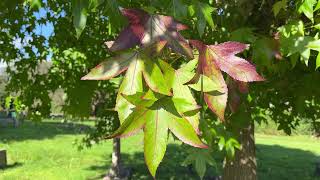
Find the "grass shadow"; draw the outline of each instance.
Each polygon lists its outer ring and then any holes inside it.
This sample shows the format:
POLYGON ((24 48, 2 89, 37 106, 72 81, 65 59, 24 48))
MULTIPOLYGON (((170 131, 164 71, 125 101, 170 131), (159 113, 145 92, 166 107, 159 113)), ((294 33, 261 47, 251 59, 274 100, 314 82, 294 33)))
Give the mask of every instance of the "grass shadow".
MULTIPOLYGON (((195 171, 191 168, 182 166, 181 164, 187 156, 186 152, 184 151, 182 147, 176 144, 169 144, 164 158, 159 167, 156 174, 157 180, 182 180, 199 179, 199 178, 195 171)), ((122 162, 126 168, 127 168, 131 171, 131 175, 130 179, 135 180, 148 180, 153 179, 148 170, 144 160, 144 156, 143 152, 139 152, 130 154, 123 152, 121 155, 122 162)), ((100 166, 92 166, 88 167, 88 170, 101 172, 105 173, 108 168, 110 168, 110 161, 108 164, 100 166)), ((101 179, 106 174, 102 174, 95 177, 87 178, 93 180, 101 179)))
MULTIPOLYGON (((280 146, 263 145, 257 144, 258 179, 263 180, 318 180, 320 177, 315 177, 315 163, 320 157, 311 152, 298 149, 288 148, 280 146)), ((157 171, 157 180, 191 180, 193 179, 198 180, 199 178, 195 172, 190 168, 181 166, 181 163, 185 160, 186 154, 181 147, 175 144, 168 144, 167 151, 165 156, 157 171)), ((124 165, 132 170, 132 175, 130 179, 135 180, 143 180, 152 179, 145 164, 143 152, 139 152, 132 154, 128 154, 124 152, 122 155, 122 161, 124 165)), ((105 173, 110 166, 111 162, 107 162, 108 164, 100 166, 92 166, 88 168, 88 170, 101 172, 105 173)), ((103 174, 89 179, 100 179, 105 176, 103 174)), ((208 174, 213 175, 212 171, 208 172, 208 174)), ((207 178, 205 180, 210 180, 214 178, 207 178)), ((217 157, 217 159, 222 159, 222 157, 217 157)))
POLYGON ((277 145, 265 145, 257 144, 257 153, 258 175, 258 179, 263 180, 271 180, 269 179, 278 180, 315 180, 320 178, 315 176, 315 172, 316 162, 319 161, 320 157, 309 151, 305 151, 300 149, 288 148, 277 145))
POLYGON ((92 129, 89 125, 87 125, 76 123, 62 123, 52 120, 48 120, 40 123, 35 123, 30 121, 26 121, 17 128, 11 127, 0 127, 0 142, 3 143, 7 143, 12 141, 37 140, 48 139, 53 138, 58 135, 65 135, 84 134, 92 129))
POLYGON ((16 162, 12 164, 10 164, 2 168, 0 168, 0 170, 6 170, 11 169, 22 166, 23 164, 24 163, 16 162))

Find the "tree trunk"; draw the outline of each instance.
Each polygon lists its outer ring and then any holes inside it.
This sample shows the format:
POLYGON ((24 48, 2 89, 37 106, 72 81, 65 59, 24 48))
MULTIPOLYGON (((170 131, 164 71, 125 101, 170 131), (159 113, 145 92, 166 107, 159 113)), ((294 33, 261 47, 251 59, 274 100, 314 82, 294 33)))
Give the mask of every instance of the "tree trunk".
POLYGON ((112 159, 112 163, 111 168, 108 173, 108 176, 116 178, 120 178, 121 164, 120 165, 121 157, 121 146, 120 139, 118 138, 114 138, 113 141, 113 146, 112 159))
POLYGON ((242 149, 236 151, 234 159, 230 160, 225 160, 224 168, 223 177, 224 180, 256 180, 257 178, 256 168, 257 168, 255 152, 254 126, 253 122, 248 127, 241 130, 240 133, 240 138, 239 140, 242 146, 242 149))

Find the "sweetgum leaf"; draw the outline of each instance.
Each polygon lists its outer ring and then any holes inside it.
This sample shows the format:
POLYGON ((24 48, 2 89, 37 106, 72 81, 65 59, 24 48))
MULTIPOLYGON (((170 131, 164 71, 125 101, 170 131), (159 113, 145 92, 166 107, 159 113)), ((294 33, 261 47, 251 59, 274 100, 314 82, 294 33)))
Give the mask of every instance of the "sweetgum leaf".
POLYGON ((193 41, 189 41, 198 49, 200 55, 199 56, 199 61, 197 70, 199 74, 202 74, 208 77, 218 83, 219 87, 221 87, 220 92, 214 91, 216 92, 212 92, 204 93, 204 99, 206 103, 211 110, 213 112, 218 116, 220 120, 224 120, 224 114, 227 102, 228 92, 227 86, 220 70, 214 61, 214 59, 209 49, 206 45, 199 41, 191 40, 193 41))
POLYGON ((212 7, 209 4, 200 2, 198 1, 193 1, 192 10, 193 8, 196 14, 197 20, 197 28, 200 36, 202 36, 204 32, 205 28, 207 24, 208 23, 211 28, 214 28, 214 24, 213 19, 211 13, 216 9, 212 7))
POLYGON ((137 45, 140 46, 146 47, 159 41, 167 41, 167 46, 176 52, 186 56, 186 57, 191 58, 193 57, 192 50, 186 40, 180 35, 178 31, 183 30, 188 28, 184 25, 175 21, 172 17, 159 15, 151 15, 146 12, 142 10, 134 9, 122 9, 121 11, 124 16, 128 18, 130 24, 121 32, 119 36, 115 41, 113 45, 110 49, 112 51, 117 51, 126 49, 131 48, 137 45))
POLYGON ((87 1, 85 0, 72 0, 72 7, 73 23, 76 30, 76 37, 79 38, 86 25, 88 12, 88 7, 89 5, 87 1))
POLYGON ((86 76, 82 77, 82 80, 108 80, 120 74, 128 68, 129 64, 133 61, 135 61, 138 56, 136 52, 126 52, 109 58, 91 70, 86 76))
POLYGON ((144 131, 144 151, 146 163, 151 174, 155 176, 156 171, 164 155, 166 150, 168 130, 169 130, 184 143, 201 148, 207 148, 207 146, 201 142, 192 124, 178 112, 171 97, 165 96, 156 96, 150 91, 143 95, 140 93, 126 97, 130 102, 136 105, 133 111, 121 125, 117 131, 114 134, 106 138, 119 137, 125 137, 133 134, 143 127, 144 131), (149 101, 148 106, 136 99, 144 99, 149 101), (155 102, 149 107, 149 103, 155 102), (159 100, 154 102, 155 97, 159 100))
POLYGON ((320 53, 318 53, 316 60, 316 68, 317 70, 320 66, 320 53))
MULTIPOLYGON (((226 106, 228 94, 228 89, 222 75, 221 70, 225 72, 235 79, 243 82, 260 81, 265 80, 256 72, 255 67, 245 60, 234 55, 242 51, 247 48, 246 44, 235 42, 228 42, 216 45, 212 45, 208 46, 199 41, 195 40, 190 40, 190 43, 198 49, 199 53, 199 62, 197 70, 198 74, 202 74, 212 79, 217 85, 216 87, 220 87, 220 91, 204 92, 204 98, 208 106, 219 118, 219 119, 224 120, 224 114, 226 106)), ((205 87, 201 87, 203 91, 204 88, 205 87)))
POLYGON ((172 13, 175 18, 183 18, 187 16, 187 5, 186 5, 182 2, 180 1, 182 0, 172 0, 172 3, 170 7, 172 13))
POLYGON ((274 14, 275 18, 277 16, 281 9, 284 9, 285 11, 287 4, 287 0, 283 0, 276 2, 273 6, 272 10, 274 14))
POLYGON ((224 90, 224 88, 217 79, 213 79, 208 77, 205 75, 200 75, 197 79, 194 84, 191 84, 188 86, 197 91, 208 92, 216 91, 220 91, 220 92, 224 90))
POLYGON ((115 109, 117 110, 120 122, 123 122, 129 115, 132 111, 132 110, 135 106, 127 101, 121 94, 132 95, 143 91, 143 79, 142 75, 143 67, 143 62, 144 61, 139 58, 135 58, 130 64, 128 68, 125 76, 119 88, 117 97, 115 109))
POLYGON ((221 44, 209 46, 210 50, 215 62, 220 69, 225 72, 233 78, 240 81, 247 82, 258 81, 262 81, 264 80, 256 71, 255 67, 247 61, 243 59, 236 56, 234 55, 236 54, 240 52, 241 52, 248 47, 246 44, 244 44, 236 42, 227 42, 221 44))
POLYGON ((116 131, 111 135, 106 138, 113 138, 118 137, 116 138, 126 137, 130 136, 136 133, 140 130, 142 129, 145 124, 145 117, 147 110, 148 109, 136 108, 126 119, 116 131))
POLYGON ((207 164, 211 165, 216 167, 216 163, 213 157, 212 156, 213 153, 206 149, 196 149, 194 148, 189 150, 188 155, 185 160, 182 164, 183 166, 187 166, 191 164, 192 164, 200 178, 201 179, 203 179, 204 176, 206 171, 207 164))
POLYGON ((172 94, 171 89, 174 76, 168 76, 168 73, 171 74, 169 72, 166 74, 164 73, 168 71, 167 70, 165 71, 161 69, 159 63, 160 65, 161 61, 154 61, 150 59, 147 60, 143 62, 145 62, 144 65, 143 76, 149 88, 156 92, 167 95, 171 96, 172 94))
POLYGON ((173 87, 173 91, 174 97, 172 100, 180 115, 185 117, 193 127, 198 134, 199 132, 199 123, 200 115, 199 110, 200 106, 198 106, 189 88, 185 83, 189 82, 193 77, 195 73, 191 72, 195 69, 197 62, 198 61, 194 60, 189 62, 184 66, 177 70, 175 70, 175 77, 173 87))
POLYGON ((315 8, 314 7, 314 11, 318 11, 316 10, 320 9, 320 1, 318 1, 315 8))
POLYGON ((164 109, 160 108, 156 108, 155 110, 147 111, 145 118, 147 119, 147 121, 144 130, 145 135, 144 136, 144 154, 146 163, 149 170, 152 176, 155 176, 156 172, 157 169, 164 156, 166 149, 167 144, 168 124, 168 120, 170 119, 169 115, 164 109))
POLYGON ((316 4, 317 0, 304 0, 304 1, 300 6, 298 10, 300 14, 301 13, 302 13, 309 19, 313 22, 314 21, 313 17, 313 13, 314 11, 313 6, 316 4))

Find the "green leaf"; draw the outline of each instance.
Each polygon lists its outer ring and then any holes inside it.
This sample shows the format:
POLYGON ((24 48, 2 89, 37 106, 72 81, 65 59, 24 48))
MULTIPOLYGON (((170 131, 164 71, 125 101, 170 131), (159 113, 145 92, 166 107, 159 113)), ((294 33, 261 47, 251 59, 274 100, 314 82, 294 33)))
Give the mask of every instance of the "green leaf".
POLYGON ((196 101, 193 96, 189 88, 185 83, 189 82, 194 76, 193 70, 194 70, 196 63, 197 65, 197 60, 194 60, 189 62, 185 65, 179 69, 175 71, 175 80, 173 86, 173 92, 174 96, 173 100, 172 100, 180 115, 184 116, 190 123, 192 125, 196 132, 199 132, 199 127, 198 129, 199 123, 200 115, 199 111, 197 111, 200 107, 198 106, 196 101))
POLYGON ((28 0, 28 1, 30 4, 31 8, 33 8, 38 9, 42 7, 42 4, 40 0, 28 0))
POLYGON ((105 0, 89 0, 89 5, 88 9, 92 11, 93 12, 95 12, 97 7, 101 5, 101 4, 105 2, 105 0))
POLYGON ((320 66, 320 53, 318 53, 316 60, 316 68, 317 70, 320 66))
POLYGON ((146 114, 146 125, 144 129, 145 133, 144 140, 145 138, 145 148, 144 146, 146 162, 150 172, 154 177, 157 168, 163 158, 167 141, 167 129, 169 128, 175 136, 185 143, 197 147, 206 148, 207 146, 203 144, 196 134, 195 130, 193 128, 186 119, 180 116, 175 107, 170 97, 164 97, 166 98, 159 99, 152 107, 148 108, 149 110, 146 114))
POLYGON ((314 10, 313 7, 316 3, 318 1, 314 0, 304 0, 304 1, 300 6, 298 10, 300 14, 301 13, 302 13, 309 19, 313 22, 314 22, 313 15, 314 10))
POLYGON ((121 125, 119 129, 111 136, 107 138, 116 137, 121 137, 130 135, 136 132, 141 128, 144 128, 144 150, 146 163, 151 174, 154 176, 158 167, 165 153, 167 141, 167 135, 169 130, 177 137, 182 141, 187 144, 197 147, 203 148, 207 148, 207 146, 201 142, 194 128, 190 122, 185 118, 178 113, 176 108, 173 102, 171 97, 165 96, 158 96, 149 91, 145 95, 141 96, 146 99, 158 99, 153 105, 149 107, 142 105, 141 101, 134 98, 140 98, 141 93, 131 96, 125 96, 131 102, 137 105, 137 107, 133 109, 133 111, 121 125))
POLYGON ((314 38, 313 37, 305 36, 295 37, 297 36, 292 36, 288 38, 280 38, 281 49, 282 53, 287 55, 288 56, 289 56, 296 53, 300 53, 300 55, 305 52, 308 48, 308 46, 312 46, 312 44, 310 45, 308 44, 314 40, 314 38))
POLYGON ((293 21, 287 24, 288 25, 281 26, 278 30, 281 34, 283 36, 287 38, 289 38, 291 36, 304 36, 304 23, 301 21, 293 21))
POLYGON ((88 7, 89 5, 87 0, 72 0, 72 5, 73 23, 76 30, 76 37, 79 38, 86 25, 87 18, 88 12, 88 7))
POLYGON ((146 109, 138 108, 136 110, 127 117, 121 125, 113 134, 106 138, 125 137, 130 136, 142 129, 142 128, 145 124, 145 116, 147 111, 146 109))
POLYGON ((210 78, 204 75, 200 75, 200 76, 195 84, 191 84, 188 86, 197 91, 210 92, 215 91, 224 92, 224 88, 221 83, 221 82, 216 79, 212 78, 210 78))
POLYGON ((185 143, 195 147, 203 148, 207 148, 207 146, 203 144, 195 132, 194 128, 193 127, 188 121, 187 119, 176 116, 170 115, 172 116, 171 119, 172 119, 169 124, 169 128, 172 133, 182 141, 185 143))
POLYGON ((120 122, 123 122, 129 115, 132 111, 132 110, 135 106, 128 102, 121 94, 132 95, 143 91, 143 81, 142 77, 143 65, 143 61, 139 58, 135 58, 130 64, 128 68, 125 76, 122 82, 118 91, 118 95, 117 97, 115 109, 117 110, 119 117, 120 122))
POLYGON ((193 165, 196 171, 200 178, 201 179, 203 179, 204 176, 206 171, 207 164, 208 164, 215 167, 216 169, 216 163, 211 154, 213 153, 208 150, 204 149, 194 149, 194 148, 189 150, 188 155, 185 160, 182 164, 183 166, 187 166, 191 164, 193 165))
MULTIPOLYGON (((320 30, 320 24, 316 24, 318 25, 314 25, 313 27, 319 30, 320 30)), ((319 2, 320 2, 320 1, 319 0, 319 2)))
POLYGON ((108 18, 110 18, 110 24, 114 27, 112 31, 114 31, 121 27, 124 24, 125 20, 121 14, 119 10, 119 2, 116 0, 106 0, 106 6, 105 10, 108 15, 108 18))
POLYGON ((182 65, 182 66, 179 71, 188 72, 194 72, 195 69, 198 63, 198 59, 194 59, 190 61, 186 64, 182 65))
POLYGON ((203 34, 207 23, 212 27, 210 28, 214 28, 214 23, 212 17, 212 12, 216 9, 212 7, 208 4, 197 1, 193 3, 195 4, 195 9, 197 20, 197 26, 199 34, 201 37, 203 34))
POLYGON ((316 51, 320 52, 320 40, 316 40, 309 42, 306 47, 316 51))
POLYGON ((255 29, 251 28, 243 27, 245 28, 240 28, 232 32, 231 31, 231 35, 230 40, 235 41, 246 43, 251 43, 255 42, 257 38, 254 34, 253 31, 255 29))
POLYGON ((180 1, 182 0, 172 0, 172 3, 170 9, 171 7, 171 11, 174 17, 179 19, 184 18, 187 16, 187 11, 188 13, 187 8, 188 8, 187 5, 186 5, 182 2, 180 1))
POLYGON ((136 94, 132 95, 128 95, 122 94, 122 95, 127 101, 136 106, 141 107, 149 107, 153 105, 155 101, 157 101, 156 97, 153 96, 151 99, 149 95, 148 97, 148 93, 152 93, 153 92, 149 90, 147 93, 137 92, 136 94))
POLYGON ((125 52, 115 56, 109 58, 105 61, 101 63, 90 71, 86 76, 82 77, 82 80, 108 80, 118 75, 127 69, 130 63, 138 58, 139 58, 137 52, 131 52, 125 52))
POLYGON ((262 65, 268 68, 271 68, 271 63, 274 58, 275 54, 276 51, 280 51, 277 48, 276 42, 271 38, 263 37, 255 42, 252 47, 252 58, 255 63, 262 65))
POLYGON ((316 10, 320 9, 320 1, 318 0, 317 4, 314 10, 314 11, 318 11, 316 10))
MULTIPOLYGON (((148 87, 154 91, 162 94, 171 96, 172 94, 171 89, 174 76, 168 77, 168 75, 165 75, 161 69, 159 65, 159 62, 154 61, 151 59, 146 59, 144 62, 144 66, 143 75, 147 85, 148 85, 148 87), (169 78, 171 79, 166 79, 165 77, 169 78)), ((170 75, 169 71, 167 74, 169 73, 170 75)))
POLYGON ((204 176, 206 171, 206 166, 205 159, 201 158, 197 158, 195 164, 195 168, 197 173, 202 180, 204 176))
POLYGON ((220 151, 223 150, 223 149, 225 145, 225 138, 222 136, 221 135, 219 142, 218 141, 218 146, 220 151))
POLYGON ((277 2, 273 5, 273 6, 272 10, 274 14, 274 16, 277 16, 281 9, 285 10, 287 5, 287 0, 282 0, 277 2))
POLYGON ((306 65, 307 66, 308 66, 308 62, 310 57, 310 49, 308 49, 304 50, 302 53, 301 51, 300 57, 301 55, 301 59, 306 65))
POLYGON ((173 86, 173 85, 175 78, 175 71, 171 66, 171 65, 166 62, 162 60, 159 60, 158 62, 159 66, 161 69, 163 73, 163 76, 166 82, 167 86, 171 89, 173 86))
POLYGON ((180 84, 181 85, 175 85, 173 89, 175 96, 172 100, 179 114, 189 121, 189 122, 197 133, 199 132, 199 127, 200 111, 199 113, 200 106, 198 106, 188 86, 180 84))
POLYGON ((167 144, 167 140, 168 120, 170 119, 169 114, 164 109, 160 108, 153 111, 148 111, 145 116, 147 120, 144 130, 144 154, 146 163, 149 170, 152 176, 155 177, 156 171, 165 154, 167 144))

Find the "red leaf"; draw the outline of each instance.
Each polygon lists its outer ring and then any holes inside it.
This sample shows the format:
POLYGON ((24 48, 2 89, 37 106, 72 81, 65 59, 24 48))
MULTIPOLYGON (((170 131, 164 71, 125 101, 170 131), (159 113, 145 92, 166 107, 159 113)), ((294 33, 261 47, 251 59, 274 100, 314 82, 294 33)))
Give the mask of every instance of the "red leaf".
POLYGON ((249 47, 249 45, 237 42, 226 42, 216 45, 210 45, 209 47, 215 51, 215 52, 220 54, 221 56, 225 56, 234 55, 239 53, 243 51, 247 48, 249 47))
POLYGON ((218 119, 224 120, 224 114, 227 102, 228 95, 228 91, 227 86, 224 80, 221 72, 218 67, 214 61, 213 56, 210 54, 208 46, 199 41, 192 40, 190 41, 199 51, 199 61, 197 70, 199 74, 200 73, 203 74, 217 82, 221 88, 219 91, 210 92, 208 93, 204 93, 204 99, 209 108, 220 118, 218 119))
POLYGON ((123 16, 124 16, 128 18, 129 24, 138 25, 140 25, 146 23, 149 17, 150 17, 148 13, 142 10, 138 9, 131 9, 121 8, 120 10, 123 16))
POLYGON ((214 60, 221 70, 225 72, 231 76, 234 79, 245 82, 259 81, 263 81, 264 80, 256 71, 255 67, 247 61, 234 55, 240 52, 241 52, 248 47, 248 45, 236 42, 227 42, 221 44, 209 46, 214 59, 214 60))
MULTIPOLYGON (((221 70, 229 74, 232 78, 242 82, 238 86, 239 90, 245 94, 248 90, 247 86, 245 82, 258 81, 264 80, 256 71, 255 67, 245 60, 234 55, 239 53, 246 49, 248 45, 236 42, 228 42, 216 45, 210 45, 210 46, 203 44, 201 41, 193 40, 188 41, 199 50, 199 61, 197 69, 198 73, 203 74, 215 80, 222 88, 216 92, 204 93, 204 98, 209 108, 222 120, 224 120, 224 114, 227 102, 228 94, 228 90, 221 72, 221 70)), ((232 101, 230 106, 232 110, 235 110, 241 99, 232 92, 230 96, 232 101)), ((198 76, 197 76, 190 82, 194 82, 198 76)))
POLYGON ((188 29, 188 26, 187 26, 176 21, 172 18, 173 17, 160 15, 159 16, 162 20, 162 21, 167 28, 171 30, 175 30, 179 31, 188 29))
POLYGON ((122 14, 128 18, 129 24, 120 34, 114 43, 110 50, 115 51, 131 48, 137 45, 140 46, 147 47, 160 41, 166 41, 169 48, 178 53, 184 55, 189 58, 193 58, 192 50, 187 42, 177 31, 187 29, 187 26, 175 21, 172 17, 159 15, 151 15, 144 11, 135 9, 121 9, 122 14))
POLYGON ((140 40, 142 39, 144 32, 143 34, 144 29, 143 26, 137 25, 131 25, 127 27, 126 27, 119 35, 118 37, 110 48, 111 51, 118 51, 128 49, 140 44, 140 40))
POLYGON ((228 56, 224 56, 218 55, 215 59, 215 61, 221 70, 225 72, 233 78, 233 79, 245 82, 260 81, 264 81, 264 78, 259 75, 256 71, 255 67, 247 61, 241 58, 237 57, 233 55, 228 56))

